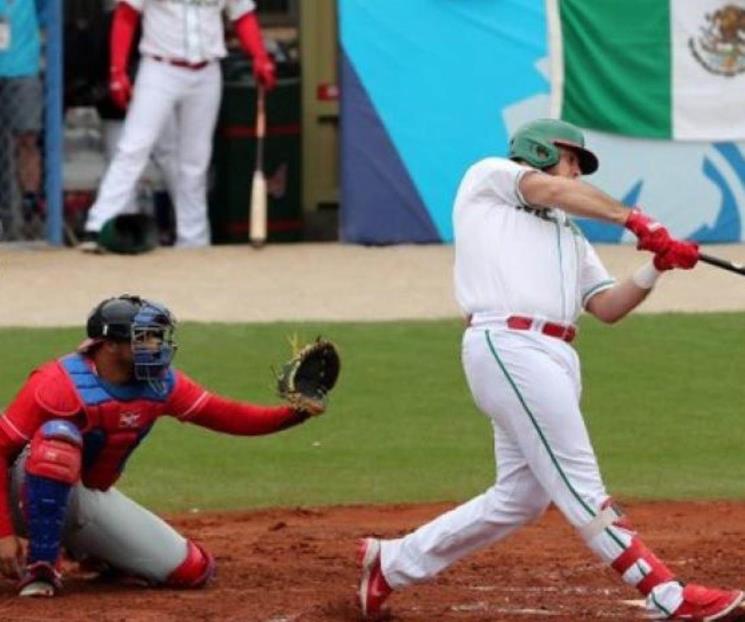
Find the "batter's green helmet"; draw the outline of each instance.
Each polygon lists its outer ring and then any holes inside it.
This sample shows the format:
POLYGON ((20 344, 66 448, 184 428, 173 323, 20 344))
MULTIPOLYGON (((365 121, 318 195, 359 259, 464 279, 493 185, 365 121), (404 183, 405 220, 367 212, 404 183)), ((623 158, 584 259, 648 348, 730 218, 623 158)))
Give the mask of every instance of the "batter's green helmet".
POLYGON ((585 148, 584 137, 580 129, 569 123, 555 119, 539 119, 523 125, 517 129, 510 140, 509 147, 509 159, 524 161, 537 169, 545 169, 558 163, 560 158, 559 146, 571 149, 576 153, 579 159, 580 168, 583 174, 591 174, 598 169, 598 158, 592 152, 585 148))

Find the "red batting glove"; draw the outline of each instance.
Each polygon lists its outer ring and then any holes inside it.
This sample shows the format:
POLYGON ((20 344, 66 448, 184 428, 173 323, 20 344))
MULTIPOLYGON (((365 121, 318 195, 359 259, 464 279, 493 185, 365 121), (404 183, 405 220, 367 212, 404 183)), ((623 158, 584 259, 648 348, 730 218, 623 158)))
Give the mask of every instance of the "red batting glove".
POLYGON ((637 236, 637 249, 651 251, 656 254, 663 253, 673 240, 665 227, 658 222, 641 212, 638 208, 633 208, 630 213, 624 226, 637 236))
POLYGON ((690 269, 694 267, 699 259, 699 247, 697 243, 675 240, 671 240, 670 244, 666 250, 655 255, 653 262, 656 269, 660 271, 664 271, 674 269, 690 269))
POLYGON ((125 111, 132 97, 132 84, 127 74, 123 70, 112 69, 110 77, 109 86, 110 95, 116 106, 125 111))
POLYGON ((276 71, 274 62, 268 57, 256 58, 253 61, 253 74, 257 81, 268 91, 273 89, 276 85, 276 71))

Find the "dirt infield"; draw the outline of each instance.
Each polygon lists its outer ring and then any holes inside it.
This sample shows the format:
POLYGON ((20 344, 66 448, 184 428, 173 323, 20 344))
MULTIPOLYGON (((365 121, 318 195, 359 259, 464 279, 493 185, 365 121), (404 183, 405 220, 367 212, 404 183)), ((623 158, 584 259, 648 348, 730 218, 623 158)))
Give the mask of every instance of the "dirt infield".
MULTIPOLYGON (((93 305, 102 298, 124 292, 137 293, 164 301, 181 320, 256 322, 316 320, 382 320, 456 317, 459 313, 452 294, 453 248, 442 245, 367 247, 330 243, 316 244, 271 245, 258 252, 246 246, 224 246, 201 249, 162 249, 140 256, 87 255, 71 249, 25 248, 0 243, 0 326, 79 326, 93 305)), ((664 276, 651 297, 640 307, 640 312, 728 310, 745 310, 745 278, 703 264, 689 273, 676 272, 664 276)), ((629 275, 649 257, 628 246, 598 246, 598 251, 612 274, 621 279, 629 275)), ((745 247, 741 245, 706 246, 708 253, 745 262, 745 247)))
MULTIPOLYGON (((0 593, 0 620, 24 621, 63 619, 69 622, 175 622, 180 620, 270 622, 359 621, 354 594, 358 575, 354 560, 355 539, 370 534, 391 537, 409 530, 449 507, 442 505, 358 507, 256 511, 249 513, 224 513, 170 518, 184 533, 205 543, 218 558, 218 577, 207 589, 195 591, 154 590, 129 585, 98 582, 71 569, 63 596, 52 601, 17 599, 7 584, 0 593)), ((560 621, 643 620, 642 611, 624 602, 639 596, 590 554, 554 509, 539 521, 504 541, 455 565, 433 582, 394 594, 390 600, 391 620, 403 622, 464 621, 529 621, 547 619, 560 621)), ((744 585, 745 503, 626 503, 626 508, 644 537, 681 577, 731 586, 744 585)))

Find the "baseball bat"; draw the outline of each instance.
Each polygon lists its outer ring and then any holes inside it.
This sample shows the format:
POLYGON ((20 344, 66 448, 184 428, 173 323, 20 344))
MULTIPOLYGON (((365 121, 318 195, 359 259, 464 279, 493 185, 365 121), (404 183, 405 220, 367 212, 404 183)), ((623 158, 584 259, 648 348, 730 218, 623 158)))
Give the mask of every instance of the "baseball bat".
POLYGON ((260 248, 265 244, 267 235, 267 192, 266 181, 263 168, 264 140, 266 127, 265 110, 265 92, 263 86, 258 85, 257 98, 256 123, 255 131, 256 137, 256 160, 252 183, 249 220, 250 228, 250 243, 255 248, 260 248))
POLYGON ((703 253, 699 253, 699 260, 708 264, 745 276, 745 265, 716 257, 703 253))

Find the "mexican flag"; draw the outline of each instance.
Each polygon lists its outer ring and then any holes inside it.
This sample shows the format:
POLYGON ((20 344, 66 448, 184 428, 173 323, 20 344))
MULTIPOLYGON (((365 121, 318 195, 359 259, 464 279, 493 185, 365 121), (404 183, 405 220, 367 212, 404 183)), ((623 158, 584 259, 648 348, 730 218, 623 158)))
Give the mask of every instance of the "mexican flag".
POLYGON ((745 139, 745 0, 547 0, 552 82, 552 115, 586 128, 633 136, 668 139, 722 141, 745 139))

